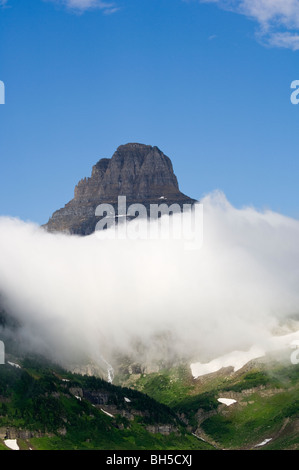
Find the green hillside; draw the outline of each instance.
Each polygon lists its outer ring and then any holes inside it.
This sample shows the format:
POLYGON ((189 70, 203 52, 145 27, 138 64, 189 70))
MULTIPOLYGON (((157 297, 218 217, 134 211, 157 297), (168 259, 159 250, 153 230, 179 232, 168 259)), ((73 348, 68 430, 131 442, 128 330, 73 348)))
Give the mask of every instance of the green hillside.
POLYGON ((299 449, 299 366, 290 363, 290 351, 278 351, 276 355, 252 361, 236 372, 229 368, 194 379, 188 364, 169 367, 154 373, 144 373, 143 366, 122 367, 121 360, 119 369, 116 373, 113 385, 98 377, 76 374, 67 371, 41 357, 19 354, 17 341, 6 340, 6 365, 0 365, 0 450, 7 449, 4 442, 7 438, 16 439, 21 449, 90 449, 123 450, 143 449, 156 450, 198 450, 229 449, 278 450, 299 449), (235 400, 230 406, 219 402, 220 398, 235 400))
POLYGON ((72 374, 58 367, 43 361, 27 359, 17 363, 9 363, 0 366, 0 449, 5 449, 4 440, 8 438, 16 438, 19 446, 24 449, 119 449, 210 449, 211 447, 188 432, 187 427, 169 407, 140 392, 112 385, 99 378, 72 374))
POLYGON ((166 404, 191 427, 193 432, 212 444, 218 449, 286 449, 299 449, 299 365, 294 365, 281 358, 271 359, 264 361, 253 361, 237 372, 225 370, 204 376, 195 380, 186 366, 183 374, 182 368, 164 371, 139 377, 133 387, 156 398, 159 396, 161 402, 166 404), (219 402, 219 398, 235 399, 235 403, 228 406, 219 402))

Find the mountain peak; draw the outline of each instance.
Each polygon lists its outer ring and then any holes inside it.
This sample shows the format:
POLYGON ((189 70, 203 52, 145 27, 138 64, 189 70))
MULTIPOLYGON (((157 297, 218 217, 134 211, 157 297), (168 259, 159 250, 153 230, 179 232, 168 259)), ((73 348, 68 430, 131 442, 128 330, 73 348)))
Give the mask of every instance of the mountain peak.
POLYGON ((169 204, 177 203, 181 205, 196 202, 180 192, 178 182, 173 170, 172 161, 156 146, 152 146, 139 143, 128 143, 119 146, 111 158, 102 158, 92 168, 91 177, 82 179, 75 188, 74 197, 65 207, 55 212, 48 222, 44 227, 49 231, 62 231, 74 234, 87 235, 93 232, 97 221, 95 217, 95 208, 102 203, 108 203, 115 206, 118 200, 118 196, 126 196, 128 204, 137 203, 143 204, 147 207, 155 202, 160 204, 162 199, 169 204))

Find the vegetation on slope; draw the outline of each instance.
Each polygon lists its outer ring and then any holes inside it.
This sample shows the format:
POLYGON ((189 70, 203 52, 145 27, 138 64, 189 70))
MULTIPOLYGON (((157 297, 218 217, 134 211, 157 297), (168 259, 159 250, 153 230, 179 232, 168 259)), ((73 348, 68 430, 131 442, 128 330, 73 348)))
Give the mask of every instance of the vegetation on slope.
POLYGON ((229 374, 225 371, 205 376, 196 380, 184 380, 181 373, 170 371, 142 376, 136 381, 136 387, 150 395, 160 396, 162 401, 167 404, 178 414, 185 419, 195 432, 214 444, 220 449, 299 449, 299 366, 277 360, 272 360, 268 362, 254 362, 246 366, 238 372, 229 374), (217 398, 231 398, 237 401, 233 405, 227 406, 219 402, 217 398))
POLYGON ((192 435, 169 407, 140 392, 126 388, 117 387, 99 378, 72 374, 56 366, 34 360, 25 359, 19 368, 9 364, 1 365, 0 370, 0 430, 5 434, 7 429, 21 435, 24 448, 29 447, 37 449, 163 449, 208 449, 209 446, 192 435), (91 397, 105 397, 105 403, 97 406, 83 395, 91 397), (159 432, 166 424, 169 428, 169 433, 159 432), (154 433, 149 426, 158 427, 154 433), (76 391, 81 391, 81 396, 76 396, 76 391), (22 435, 23 430, 27 431, 23 439, 22 435), (116 411, 111 415, 111 408, 116 411))

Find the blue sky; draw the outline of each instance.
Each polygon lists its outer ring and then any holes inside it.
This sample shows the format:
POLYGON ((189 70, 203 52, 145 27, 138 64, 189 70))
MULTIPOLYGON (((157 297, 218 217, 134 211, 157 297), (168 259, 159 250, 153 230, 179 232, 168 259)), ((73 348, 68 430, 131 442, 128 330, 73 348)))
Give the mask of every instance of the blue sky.
POLYGON ((298 153, 299 107, 290 103, 291 82, 299 78, 299 0, 211 0, 119 0, 103 2, 96 0, 0 0, 0 78, 6 86, 6 103, 0 107, 0 213, 44 224, 53 212, 72 199, 74 187, 81 178, 90 175, 92 166, 102 157, 110 157, 119 145, 134 142, 156 145, 171 158, 182 191, 197 199, 216 189, 221 189, 236 208, 251 205, 261 210, 268 208, 299 219, 299 157, 298 153))

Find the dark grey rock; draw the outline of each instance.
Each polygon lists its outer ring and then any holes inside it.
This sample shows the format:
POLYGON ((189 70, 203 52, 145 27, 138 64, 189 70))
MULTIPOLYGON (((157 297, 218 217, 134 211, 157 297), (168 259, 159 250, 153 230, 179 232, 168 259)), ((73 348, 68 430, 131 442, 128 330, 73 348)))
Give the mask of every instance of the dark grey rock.
POLYGON ((171 161, 158 147, 135 143, 129 143, 118 148, 111 159, 105 158, 101 159, 93 166, 91 176, 83 179, 76 186, 73 199, 62 208, 54 213, 47 223, 42 227, 51 232, 63 232, 81 235, 88 235, 94 232, 99 218, 95 216, 95 210, 99 204, 111 204, 117 214, 118 196, 126 196, 127 207, 134 203, 144 204, 148 211, 151 204, 160 204, 165 203, 169 206, 176 203, 181 207, 185 204, 192 204, 197 202, 180 192, 177 179, 174 173, 171 161))

